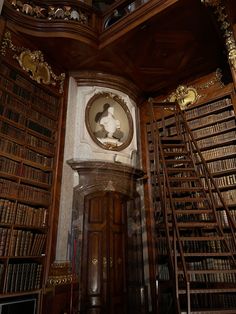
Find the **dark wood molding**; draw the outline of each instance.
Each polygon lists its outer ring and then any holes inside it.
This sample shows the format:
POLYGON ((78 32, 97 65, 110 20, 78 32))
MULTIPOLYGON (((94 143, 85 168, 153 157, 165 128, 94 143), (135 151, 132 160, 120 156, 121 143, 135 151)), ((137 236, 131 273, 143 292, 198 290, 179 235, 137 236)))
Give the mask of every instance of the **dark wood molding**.
POLYGON ((118 163, 105 162, 101 161, 78 161, 73 159, 66 162, 71 166, 71 168, 78 172, 80 180, 78 187, 81 194, 87 195, 96 191, 105 191, 112 190, 126 195, 132 198, 137 196, 136 187, 136 180, 142 178, 144 174, 141 169, 136 169, 132 167, 118 163))
POLYGON ((102 87, 110 88, 121 91, 122 92, 126 94, 135 101, 137 101, 141 94, 141 93, 137 86, 130 81, 120 76, 117 76, 106 73, 91 71, 81 71, 77 72, 71 72, 70 74, 76 81, 78 86, 94 86, 94 85, 102 87))

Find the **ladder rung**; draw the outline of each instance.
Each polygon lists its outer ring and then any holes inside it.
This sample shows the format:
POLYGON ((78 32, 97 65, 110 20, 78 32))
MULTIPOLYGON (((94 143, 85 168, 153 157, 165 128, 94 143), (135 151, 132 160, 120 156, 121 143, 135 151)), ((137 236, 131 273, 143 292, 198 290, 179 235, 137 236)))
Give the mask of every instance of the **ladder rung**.
MULTIPOLYGON (((236 294, 236 287, 232 288, 228 288, 216 289, 217 288, 211 289, 207 288, 197 289, 190 289, 190 294, 201 294, 205 293, 210 294, 217 294, 222 293, 235 292, 236 294)), ((182 289, 180 289, 179 292, 179 294, 186 294, 186 290, 182 289)), ((235 314, 235 312, 231 312, 233 313, 235 314)), ((224 313, 223 311, 222 313, 224 313)))
POLYGON ((178 172, 191 171, 195 171, 195 169, 191 167, 175 167, 171 168, 169 167, 168 166, 167 171, 172 172, 178 172))
POLYGON ((194 191, 192 192, 197 191, 206 191, 200 186, 198 187, 170 187, 171 191, 174 192, 189 192, 194 191))
POLYGON ((197 227, 201 228, 203 227, 208 228, 212 228, 217 226, 218 225, 217 222, 203 222, 200 221, 196 222, 177 222, 178 227, 181 228, 187 228, 185 227, 193 228, 197 227))
POLYGON ((181 202, 185 202, 192 203, 205 201, 208 199, 205 197, 180 197, 181 198, 174 197, 173 200, 176 203, 181 202))
POLYGON ((182 155, 186 155, 190 154, 186 151, 181 151, 177 152, 175 151, 171 151, 167 152, 169 151, 164 151, 164 155, 167 156, 177 156, 182 155))
POLYGON ((181 214, 187 214, 185 215, 194 214, 198 214, 200 215, 206 213, 211 214, 212 212, 212 210, 210 209, 176 209, 175 212, 176 215, 181 214))
POLYGON ((180 136, 162 136, 160 137, 161 141, 183 141, 183 138, 180 136))
POLYGON ((166 149, 171 148, 169 149, 176 148, 180 148, 185 147, 185 144, 183 143, 165 143, 167 144, 163 144, 161 145, 163 149, 166 149))
POLYGON ((170 176, 169 179, 170 182, 177 181, 195 181, 199 182, 200 181, 198 177, 188 176, 184 177, 180 177, 170 176))

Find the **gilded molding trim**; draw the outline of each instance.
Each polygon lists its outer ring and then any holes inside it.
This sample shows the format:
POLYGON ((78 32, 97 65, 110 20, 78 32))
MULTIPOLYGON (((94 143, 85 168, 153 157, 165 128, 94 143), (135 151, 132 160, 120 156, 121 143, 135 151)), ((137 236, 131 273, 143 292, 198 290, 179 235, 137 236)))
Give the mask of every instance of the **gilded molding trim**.
POLYGON ((32 51, 23 47, 17 47, 12 43, 11 36, 11 32, 5 32, 0 51, 3 56, 6 55, 7 48, 18 54, 13 54, 13 58, 17 60, 22 69, 29 73, 31 78, 40 84, 42 83, 46 85, 50 84, 54 86, 59 82, 59 92, 61 93, 63 92, 63 88, 65 77, 65 73, 62 73, 58 76, 54 73, 48 63, 44 61, 44 57, 42 52, 40 50, 32 51))
POLYGON ((217 68, 215 72, 215 74, 214 78, 209 81, 208 81, 205 83, 194 87, 198 90, 202 90, 207 89, 217 83, 220 83, 221 88, 223 88, 225 86, 223 82, 221 81, 222 77, 222 72, 220 68, 217 68))
POLYGON ((190 105, 191 105, 195 103, 203 96, 198 92, 201 90, 205 90, 209 88, 215 84, 219 83, 221 88, 223 88, 224 84, 221 80, 222 76, 222 72, 218 67, 215 72, 215 76, 210 80, 200 85, 192 86, 186 87, 188 86, 183 85, 179 85, 174 92, 173 92, 163 101, 166 102, 173 102, 177 101, 183 111, 185 109, 190 105))
POLYGON ((194 87, 188 87, 183 85, 179 85, 174 92, 170 94, 166 101, 173 102, 177 101, 180 106, 181 109, 183 110, 189 105, 196 103, 200 96, 197 91, 194 87))
POLYGON ((71 263, 69 262, 64 262, 66 261, 62 262, 55 262, 51 265, 50 272, 47 282, 47 286, 50 287, 54 286, 61 285, 69 284, 75 281, 74 275, 72 274, 72 270, 71 263))
POLYGON ((55 6, 49 5, 47 6, 45 5, 42 7, 33 3, 33 2, 27 3, 29 2, 22 3, 21 1, 13 0, 8 0, 8 2, 12 5, 15 10, 29 16, 41 19, 54 20, 73 20, 78 22, 82 24, 88 25, 89 16, 86 13, 76 9, 71 6, 67 5, 63 6, 55 6))
POLYGON ((207 6, 213 7, 214 8, 214 12, 217 17, 218 22, 221 24, 221 29, 224 33, 226 47, 228 52, 228 58, 231 65, 236 72, 236 45, 235 40, 228 17, 227 12, 226 14, 225 6, 223 5, 221 0, 202 0, 202 4, 203 3, 207 6))

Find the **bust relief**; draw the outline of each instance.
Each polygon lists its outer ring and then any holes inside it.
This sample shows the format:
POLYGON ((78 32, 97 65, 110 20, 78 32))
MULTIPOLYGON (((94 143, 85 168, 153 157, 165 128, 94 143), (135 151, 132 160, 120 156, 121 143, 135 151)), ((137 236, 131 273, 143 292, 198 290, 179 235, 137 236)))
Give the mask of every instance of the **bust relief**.
POLYGON ((105 149, 114 150, 121 150, 128 146, 132 139, 133 133, 133 126, 132 117, 126 105, 118 96, 109 93, 99 93, 92 97, 88 103, 86 110, 86 126, 92 139, 100 146, 105 149))

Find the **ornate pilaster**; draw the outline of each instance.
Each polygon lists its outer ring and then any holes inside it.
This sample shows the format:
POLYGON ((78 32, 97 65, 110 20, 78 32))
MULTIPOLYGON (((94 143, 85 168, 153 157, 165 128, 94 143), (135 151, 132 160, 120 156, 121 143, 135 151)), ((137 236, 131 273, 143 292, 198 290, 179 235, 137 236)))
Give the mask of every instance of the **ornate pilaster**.
POLYGON ((47 286, 52 287, 52 286, 63 285, 72 283, 74 278, 73 279, 72 268, 71 264, 72 263, 63 261, 64 262, 55 262, 51 265, 50 270, 49 276, 47 282, 47 286))
POLYGON ((226 9, 224 5, 221 0, 202 0, 202 3, 213 8, 214 9, 214 13, 216 16, 219 23, 225 39, 225 44, 227 49, 229 62, 233 71, 235 72, 236 70, 236 45, 234 36, 230 22, 228 16, 226 12, 226 9))

